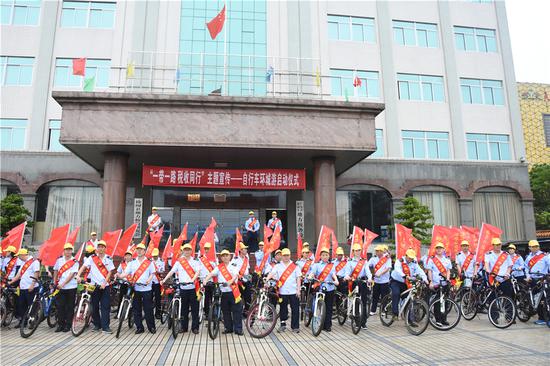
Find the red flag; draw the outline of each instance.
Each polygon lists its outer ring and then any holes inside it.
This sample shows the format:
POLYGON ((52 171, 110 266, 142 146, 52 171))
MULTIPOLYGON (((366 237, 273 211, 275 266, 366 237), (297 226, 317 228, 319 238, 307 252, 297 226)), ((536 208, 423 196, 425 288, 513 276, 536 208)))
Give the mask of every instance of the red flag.
POLYGON ((137 224, 135 223, 129 227, 125 230, 117 244, 115 248, 111 252, 111 256, 116 256, 123 257, 128 248, 132 244, 132 239, 137 229, 137 224))
MULTIPOLYGON (((281 235, 280 230, 280 226, 277 226, 267 245, 268 246, 268 250, 270 253, 275 251, 280 248, 281 235)), ((266 246, 264 243, 264 247, 266 246)))
POLYGON ((500 238, 502 231, 498 228, 492 225, 486 223, 482 223, 482 225, 479 236, 476 254, 476 262, 481 262, 484 258, 485 253, 492 250, 492 240, 495 238, 500 238))
POLYGON ((2 252, 9 246, 11 245, 15 247, 17 253, 21 247, 26 227, 27 223, 26 221, 13 228, 7 232, 5 237, 1 243, 2 252))
POLYGON ((356 87, 361 87, 362 83, 361 79, 357 76, 356 75, 353 81, 353 86, 356 87))
POLYGON ((417 253, 417 257, 419 254, 420 248, 416 242, 416 238, 412 235, 412 230, 400 224, 395 224, 395 231, 396 235, 395 239, 396 243, 396 258, 400 258, 403 257, 408 249, 414 249, 417 253))
POLYGON ((106 250, 105 254, 112 255, 113 251, 116 247, 122 233, 122 229, 103 233, 101 241, 102 239, 106 244, 106 250))
POLYGON ((224 6, 217 16, 214 17, 211 21, 207 23, 207 27, 209 31, 210 35, 212 39, 215 39, 218 34, 220 33, 223 28, 225 21, 225 15, 226 9, 225 4, 224 6))
POLYGON ((71 243, 74 246, 77 239, 78 234, 80 227, 78 227, 70 233, 67 239, 67 243, 71 243))
POLYGON ((315 258, 315 262, 319 261, 320 255, 322 249, 325 249, 330 251, 331 243, 331 232, 332 230, 324 225, 322 225, 319 236, 316 249, 315 258))
POLYGON ((198 238, 198 232, 195 232, 195 233, 192 239, 189 243, 191 246, 192 247, 191 251, 191 256, 193 257, 195 256, 197 240, 198 238))
POLYGON ((182 246, 185 240, 187 240, 188 223, 186 221, 186 223, 183 228, 175 243, 173 243, 172 248, 172 266, 174 265, 176 260, 179 258, 181 250, 181 246, 182 246))
POLYGON ((78 75, 85 76, 86 60, 86 58, 77 58, 72 60, 73 64, 73 75, 78 75))
POLYGON ((302 251, 303 247, 303 241, 302 237, 300 233, 298 233, 297 242, 297 258, 300 258, 301 256, 302 251))
POLYGON ((379 236, 378 234, 372 232, 365 228, 364 231, 364 241, 362 245, 362 248, 361 257, 365 259, 367 258, 368 249, 375 238, 379 236))
POLYGON ((162 256, 162 261, 166 263, 167 264, 168 262, 168 258, 171 256, 169 255, 173 255, 173 249, 174 245, 172 240, 172 236, 170 235, 163 251, 162 256))
POLYGON ((364 233, 362 229, 354 225, 352 233, 352 237, 350 245, 350 257, 352 257, 352 251, 354 244, 357 244, 362 245, 363 243, 363 239, 364 233))
POLYGON ((452 260, 455 260, 456 256, 456 254, 460 252, 461 232, 460 228, 455 227, 451 227, 449 228, 450 238, 450 251, 449 255, 452 260))
POLYGON ((331 233, 332 251, 332 259, 335 259, 337 256, 336 252, 339 245, 337 238, 333 230, 331 229, 331 233))
POLYGON ((450 246, 450 232, 448 228, 443 226, 438 225, 434 225, 432 230, 432 234, 431 245, 429 249, 428 256, 435 256, 435 245, 439 242, 443 243, 445 247, 445 251, 447 256, 449 256, 451 251, 450 246))
POLYGON ((163 234, 163 229, 164 225, 155 232, 150 233, 150 242, 149 242, 145 256, 149 259, 152 255, 152 253, 155 248, 158 249, 160 245, 160 242, 162 238, 163 234))
POLYGON ((239 243, 243 241, 242 235, 238 227, 236 229, 236 233, 235 250, 235 256, 238 256, 239 252, 239 243))
POLYGON ((199 243, 201 257, 205 253, 204 246, 205 242, 211 242, 211 247, 206 255, 209 261, 215 261, 216 259, 215 237, 215 228, 217 224, 214 218, 212 216, 211 223, 205 231, 199 243))
POLYGON ((49 238, 40 246, 39 253, 39 258, 44 266, 53 266, 58 258, 63 252, 63 247, 67 240, 69 233, 70 224, 63 225, 52 230, 49 238))
POLYGON ((460 240, 468 240, 469 244, 469 248, 471 252, 476 252, 477 250, 477 246, 479 235, 479 229, 462 225, 461 228, 462 239, 460 240))
POLYGON ((83 252, 86 246, 86 243, 82 243, 76 255, 75 254, 75 259, 79 262, 80 262, 82 255, 83 252))

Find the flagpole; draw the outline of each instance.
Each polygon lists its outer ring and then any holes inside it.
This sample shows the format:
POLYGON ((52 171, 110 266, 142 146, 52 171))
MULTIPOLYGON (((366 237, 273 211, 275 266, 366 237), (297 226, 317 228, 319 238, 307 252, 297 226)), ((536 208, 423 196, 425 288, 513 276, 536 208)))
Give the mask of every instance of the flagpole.
POLYGON ((224 87, 222 92, 222 96, 223 94, 228 95, 228 79, 227 81, 228 75, 227 69, 228 67, 227 44, 227 39, 228 17, 229 13, 228 9, 228 5, 230 2, 230 0, 227 0, 225 4, 225 17, 226 17, 224 27, 224 87))

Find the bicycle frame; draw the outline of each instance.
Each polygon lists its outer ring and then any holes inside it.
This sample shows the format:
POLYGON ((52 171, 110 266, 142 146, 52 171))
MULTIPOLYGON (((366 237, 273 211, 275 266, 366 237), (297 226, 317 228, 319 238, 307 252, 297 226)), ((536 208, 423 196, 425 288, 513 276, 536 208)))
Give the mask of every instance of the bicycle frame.
POLYGON ((77 309, 77 314, 80 314, 83 305, 86 299, 87 300, 89 305, 91 302, 91 295, 88 290, 88 288, 89 287, 85 286, 84 291, 81 295, 79 303, 77 309))

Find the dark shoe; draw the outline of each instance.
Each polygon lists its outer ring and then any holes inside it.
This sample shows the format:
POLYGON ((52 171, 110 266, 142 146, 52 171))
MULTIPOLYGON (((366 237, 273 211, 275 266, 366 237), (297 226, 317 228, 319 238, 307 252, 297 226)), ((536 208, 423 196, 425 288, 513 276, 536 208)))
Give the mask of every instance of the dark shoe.
POLYGON ((298 329, 292 329, 292 332, 295 333, 300 333, 300 330, 298 329))
POLYGON ((235 334, 239 336, 243 336, 244 335, 243 331, 238 331, 240 332, 235 332, 235 334))
POLYGON ((179 332, 181 334, 185 333, 188 331, 185 329, 180 329, 179 332))
POLYGON ((149 329, 149 331, 151 334, 155 334, 156 332, 156 328, 151 328, 153 329, 149 329))
POLYGON ((198 334, 199 332, 199 330, 197 329, 193 329, 192 332, 194 334, 198 334))
POLYGON ((155 318, 160 320, 161 319, 161 315, 162 314, 158 313, 155 315, 155 318))
POLYGON ((99 327, 95 327, 91 330, 94 332, 98 332, 102 329, 99 327))
POLYGON ((331 332, 331 328, 328 328, 324 329, 324 331, 329 332, 331 332))
POLYGON ((224 334, 230 334, 234 332, 231 330, 226 329, 221 333, 224 334))
POLYGON ((111 329, 109 328, 105 329, 103 329, 102 332, 106 334, 111 334, 113 333, 111 329))
POLYGON ((63 331, 63 328, 60 326, 58 326, 55 330, 55 331, 53 332, 58 333, 63 331))
POLYGON ((70 332, 70 328, 66 327, 62 329, 62 333, 63 332, 65 333, 70 332))
POLYGON ((135 334, 140 334, 144 333, 144 329, 136 329, 135 334))

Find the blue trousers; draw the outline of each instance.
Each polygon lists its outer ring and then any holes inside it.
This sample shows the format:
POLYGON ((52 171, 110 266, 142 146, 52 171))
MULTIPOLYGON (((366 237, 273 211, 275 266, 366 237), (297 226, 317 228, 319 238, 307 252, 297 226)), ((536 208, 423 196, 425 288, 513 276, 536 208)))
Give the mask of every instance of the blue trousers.
POLYGON ((134 321, 138 330, 143 330, 143 313, 145 314, 145 318, 148 329, 151 330, 155 329, 155 322, 153 312, 153 307, 152 290, 148 291, 134 291, 134 294, 132 304, 133 313, 134 317, 134 321))
POLYGON ((398 315, 399 313, 399 304, 401 295, 402 291, 403 293, 407 288, 406 284, 398 281, 392 280, 391 279, 390 285, 392 296, 392 311, 393 315, 398 315))
POLYGON ((20 294, 17 299, 16 306, 16 317, 22 320, 22 319, 28 310, 34 299, 35 294, 37 294, 38 290, 38 286, 34 287, 33 291, 25 290, 20 290, 20 294))
POLYGON ((92 319, 93 323, 96 328, 101 328, 105 330, 109 329, 110 323, 110 287, 106 287, 105 289, 102 289, 98 286, 92 294, 91 296, 92 300, 92 319))
POLYGON ((221 303, 222 312, 223 316, 223 320, 225 329, 231 331, 239 333, 243 331, 242 324, 242 304, 243 300, 237 303, 232 292, 222 292, 221 303))

